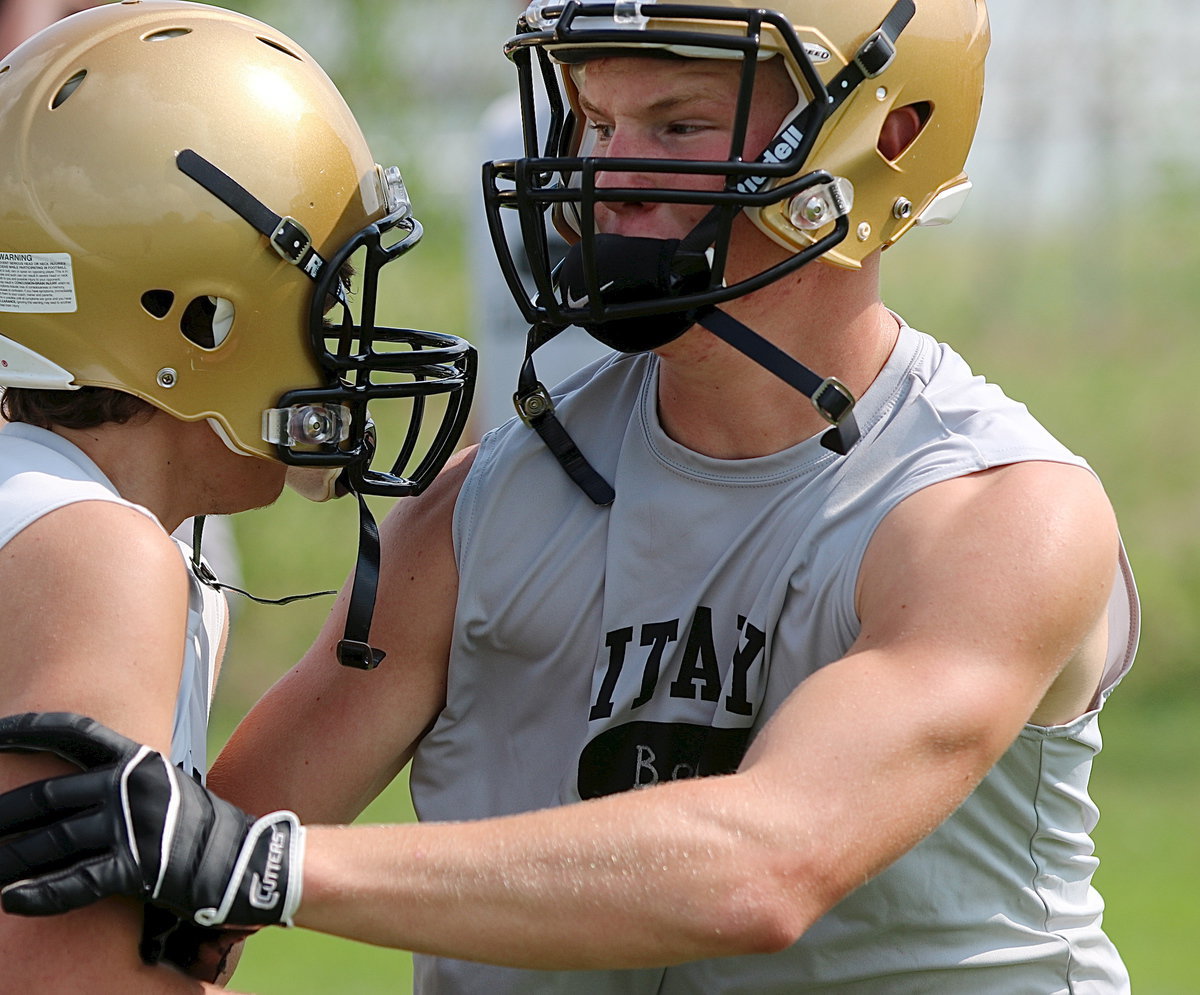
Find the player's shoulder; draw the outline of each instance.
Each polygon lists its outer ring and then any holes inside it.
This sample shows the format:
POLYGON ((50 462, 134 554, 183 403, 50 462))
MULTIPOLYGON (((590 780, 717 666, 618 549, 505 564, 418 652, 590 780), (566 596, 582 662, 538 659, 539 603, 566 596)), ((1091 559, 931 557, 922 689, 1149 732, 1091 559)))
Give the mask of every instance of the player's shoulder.
POLYGON ((136 636, 137 652, 147 659, 160 659, 146 647, 169 646, 173 652, 163 659, 179 660, 179 639, 188 603, 189 575, 180 549, 156 521, 133 506, 107 501, 84 501, 68 504, 38 518, 11 538, 0 552, 0 584, 7 593, 0 605, 0 629, 6 633, 5 666, 19 667, 21 657, 38 659, 47 673, 75 674, 80 665, 111 676, 129 655, 129 638, 136 636))
POLYGON ((435 479, 421 495, 402 498, 388 512, 381 531, 385 540, 403 539, 406 543, 444 535, 448 537, 455 507, 460 493, 478 454, 478 444, 460 450, 451 457, 435 479))
POLYGON ((418 497, 415 504, 419 504, 425 513, 432 513, 432 509, 443 510, 447 504, 452 508, 467 478, 475 464, 480 448, 478 444, 474 444, 458 451, 451 457, 424 494, 418 497))
POLYGON ((1097 536, 1116 529, 1112 506, 1097 476, 1084 465, 1040 459, 1008 463, 930 484, 901 502, 886 518, 883 526, 917 534, 944 531, 952 525, 966 533, 995 528, 1014 539, 1023 534, 1047 536, 1052 529, 1061 534, 1065 528, 1085 536, 1097 536))
POLYGON ((10 556, 28 558, 31 566, 58 569, 71 565, 73 575, 97 565, 115 579, 127 572, 132 579, 168 570, 173 573, 184 566, 179 548, 157 520, 144 510, 127 502, 97 497, 74 501, 48 511, 32 521, 9 541, 5 550, 10 556))
POLYGON ((1038 460, 1006 464, 932 484, 905 499, 887 514, 873 538, 860 577, 860 595, 876 583, 895 596, 929 585, 948 601, 962 595, 966 577, 976 576, 987 589, 1012 584, 1053 597, 1067 589, 1108 585, 1112 577, 1120 542, 1113 508, 1098 479, 1087 467, 1054 461, 1038 460))

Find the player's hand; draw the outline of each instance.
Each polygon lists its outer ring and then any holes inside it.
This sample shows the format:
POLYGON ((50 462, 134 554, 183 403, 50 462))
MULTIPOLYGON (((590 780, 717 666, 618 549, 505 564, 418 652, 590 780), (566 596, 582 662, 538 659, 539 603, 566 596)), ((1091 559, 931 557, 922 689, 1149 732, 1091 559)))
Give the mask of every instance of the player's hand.
POLYGON ((294 812, 280 811, 255 819, 211 793, 175 768, 161 755, 88 718, 70 713, 28 713, 0 718, 0 750, 46 750, 77 764, 84 772, 34 782, 0 796, 0 898, 5 912, 32 916, 62 913, 112 895, 136 896, 204 926, 290 924, 300 900, 304 830, 294 812))
POLYGON ((245 940, 257 931, 252 928, 204 927, 179 917, 165 909, 152 905, 145 905, 143 931, 138 950, 143 962, 149 965, 168 963, 189 977, 223 986, 230 980, 240 958, 245 940))

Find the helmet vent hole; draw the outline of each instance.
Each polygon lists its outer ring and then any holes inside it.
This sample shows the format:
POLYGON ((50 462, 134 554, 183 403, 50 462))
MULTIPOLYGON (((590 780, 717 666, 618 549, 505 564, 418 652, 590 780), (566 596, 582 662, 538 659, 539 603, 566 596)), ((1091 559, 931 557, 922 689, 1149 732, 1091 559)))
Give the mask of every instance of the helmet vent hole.
POLYGON ((142 40, 148 42, 158 42, 172 40, 190 34, 192 29, 184 27, 176 27, 153 32, 143 37, 142 40))
POLYGON ((214 296, 202 296, 194 299, 187 305, 181 318, 180 329, 185 338, 201 348, 210 350, 219 348, 228 337, 234 321, 234 306, 229 300, 214 296))
POLYGON ((144 310, 158 320, 166 317, 174 303, 174 293, 168 290, 157 289, 146 291, 141 298, 141 304, 144 310))
POLYGON ((76 91, 83 82, 87 75, 87 70, 80 70, 68 79, 59 89, 55 95, 51 103, 51 109, 57 109, 69 99, 76 91))
POLYGON ((257 35, 259 41, 266 45, 279 51, 299 61, 303 61, 300 55, 285 46, 281 43, 275 40, 257 35))

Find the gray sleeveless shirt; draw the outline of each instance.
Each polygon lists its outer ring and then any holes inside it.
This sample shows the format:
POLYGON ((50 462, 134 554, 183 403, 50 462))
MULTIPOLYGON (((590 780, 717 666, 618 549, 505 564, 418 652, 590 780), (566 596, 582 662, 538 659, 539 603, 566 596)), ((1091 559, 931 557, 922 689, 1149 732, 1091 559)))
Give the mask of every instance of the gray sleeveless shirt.
MULTIPOLYGON (((596 508, 581 494, 533 433, 515 420, 486 436, 459 498, 454 529, 460 583, 446 706, 417 751, 410 780, 418 814, 428 820, 472 819, 548 807, 678 778, 733 771, 754 734, 803 679, 844 654, 859 632, 853 597, 862 555, 882 518, 904 498, 933 483, 1013 461, 1046 460, 1085 465, 996 387, 975 376, 951 349, 905 326, 885 368, 857 405, 864 440, 845 458, 822 449, 817 438, 764 458, 724 462, 689 451, 665 436, 656 416, 657 361, 652 355, 612 356, 562 384, 557 410, 580 448, 617 491, 611 508, 596 508)), ((1062 727, 1028 726, 971 797, 933 835, 835 907, 790 948, 778 954, 714 959, 650 971, 528 972, 423 956, 415 957, 418 993, 797 993, 1115 993, 1129 986, 1121 961, 1100 927, 1102 901, 1091 886, 1095 809, 1086 793, 1100 705, 1131 663, 1136 640, 1136 596, 1123 554, 1114 569, 1108 666, 1095 710, 1062 727)))

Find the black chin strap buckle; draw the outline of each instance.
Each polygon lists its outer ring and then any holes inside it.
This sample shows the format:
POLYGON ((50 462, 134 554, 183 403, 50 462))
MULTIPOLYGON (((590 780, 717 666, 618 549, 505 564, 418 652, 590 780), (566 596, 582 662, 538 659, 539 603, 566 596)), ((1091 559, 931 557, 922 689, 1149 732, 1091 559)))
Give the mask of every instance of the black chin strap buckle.
POLYGON ((817 388, 811 396, 811 400, 818 413, 834 426, 838 425, 855 404, 855 399, 850 390, 835 377, 827 377, 817 388))
POLYGON ((561 330, 552 331, 536 326, 530 330, 525 359, 519 376, 517 392, 513 396, 514 404, 523 423, 534 430, 571 479, 596 506, 607 507, 615 500, 615 490, 591 465, 578 448, 556 415, 553 400, 547 389, 537 378, 532 356, 535 349, 561 330))
POLYGON ((553 401, 547 389, 540 381, 536 381, 532 386, 522 391, 514 392, 513 399, 515 408, 522 422, 528 427, 534 427, 534 421, 554 411, 553 401))
POLYGON ((282 217, 269 238, 270 243, 276 252, 286 261, 302 269, 310 276, 315 279, 319 273, 323 262, 314 250, 312 240, 304 226, 291 217, 282 217))
POLYGON ((856 401, 851 391, 840 381, 833 377, 821 379, 807 367, 739 321, 718 308, 712 308, 700 314, 699 323, 728 344, 809 398, 820 415, 834 426, 821 436, 821 445, 839 455, 847 455, 862 436, 853 412, 856 401))
POLYGON ((881 29, 874 32, 860 48, 853 58, 853 63, 858 66, 864 77, 868 79, 876 77, 892 64, 896 55, 895 42, 881 29))
POLYGON ((337 658, 339 663, 344 666, 367 671, 377 668, 384 658, 385 653, 372 647, 366 642, 344 638, 338 642, 336 649, 337 658))
POLYGON ((827 86, 831 105, 828 109, 830 114, 847 99, 864 80, 876 78, 892 64, 896 55, 896 41, 916 13, 915 0, 897 0, 879 28, 868 37, 845 67, 827 86))
POLYGON ((828 377, 819 385, 810 398, 815 408, 834 427, 822 434, 821 441, 823 447, 840 455, 847 455, 862 436, 853 412, 855 398, 849 389, 835 377, 828 377))

